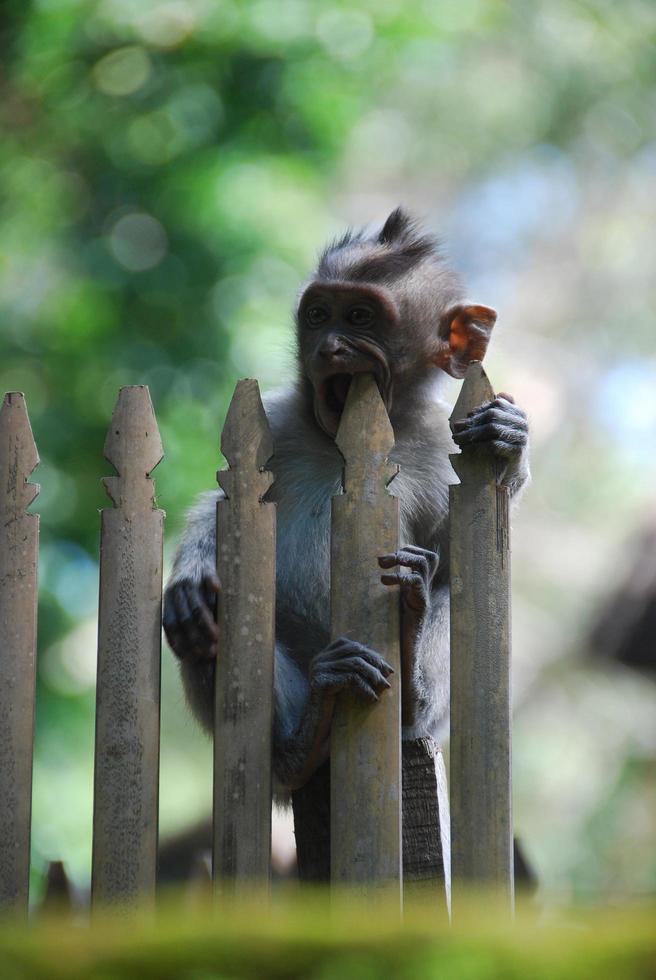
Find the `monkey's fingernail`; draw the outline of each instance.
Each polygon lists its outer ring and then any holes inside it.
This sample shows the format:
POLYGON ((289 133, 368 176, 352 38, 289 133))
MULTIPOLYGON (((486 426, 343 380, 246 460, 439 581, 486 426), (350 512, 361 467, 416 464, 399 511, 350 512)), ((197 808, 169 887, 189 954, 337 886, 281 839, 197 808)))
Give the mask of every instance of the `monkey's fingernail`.
POLYGON ((463 420, 457 420, 452 423, 452 429, 458 431, 466 428, 469 426, 470 422, 465 419, 463 420))

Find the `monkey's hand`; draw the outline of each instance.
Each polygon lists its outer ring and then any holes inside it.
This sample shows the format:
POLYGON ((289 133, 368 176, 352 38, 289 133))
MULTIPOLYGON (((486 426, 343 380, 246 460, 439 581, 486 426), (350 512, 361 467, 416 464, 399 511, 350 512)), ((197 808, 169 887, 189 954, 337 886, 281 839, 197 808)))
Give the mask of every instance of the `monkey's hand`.
POLYGON ((207 660, 216 656, 217 651, 218 629, 215 619, 216 599, 221 589, 221 584, 214 569, 208 568, 196 576, 184 575, 174 575, 169 581, 164 594, 163 625, 168 643, 179 658, 185 661, 207 660))
POLYGON ((338 694, 349 691, 367 703, 376 703, 383 691, 391 687, 387 678, 395 671, 377 652, 353 640, 341 637, 331 643, 311 660, 309 670, 310 695, 304 715, 297 731, 276 747, 274 762, 277 777, 284 788, 295 790, 304 784, 329 754, 331 724, 338 694))
POLYGON ((528 423, 526 413, 515 404, 512 396, 506 393, 499 393, 493 400, 480 406, 469 413, 465 419, 453 421, 451 425, 454 441, 460 448, 477 443, 487 443, 502 465, 499 482, 510 487, 512 493, 518 490, 528 478, 528 423))
POLYGON ((410 725, 414 718, 414 706, 417 699, 416 676, 417 645, 420 633, 430 608, 432 586, 439 566, 439 553, 409 544, 395 553, 379 556, 378 563, 383 568, 398 567, 411 570, 381 575, 382 584, 400 587, 401 601, 401 647, 403 724, 410 725))
POLYGON ((400 589, 403 615, 419 628, 429 607, 432 584, 439 565, 439 554, 433 551, 412 545, 406 545, 397 552, 380 556, 378 562, 381 568, 387 569, 398 567, 411 571, 400 571, 380 576, 382 583, 390 586, 399 585, 400 589))
POLYGON ((309 674, 311 694, 318 694, 322 699, 333 698, 342 691, 348 690, 367 701, 378 702, 380 693, 391 686, 387 678, 394 672, 392 667, 376 652, 354 640, 340 636, 311 660, 309 674))

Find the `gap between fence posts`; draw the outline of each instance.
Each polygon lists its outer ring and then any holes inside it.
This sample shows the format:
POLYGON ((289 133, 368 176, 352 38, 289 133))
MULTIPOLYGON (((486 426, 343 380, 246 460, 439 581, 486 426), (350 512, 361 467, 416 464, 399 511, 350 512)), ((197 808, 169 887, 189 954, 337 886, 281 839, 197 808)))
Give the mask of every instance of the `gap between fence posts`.
POLYGON ((163 457, 162 445, 147 386, 128 386, 121 388, 105 443, 104 454, 119 475, 105 478, 104 485, 116 507, 101 511, 100 593, 98 639, 92 878, 93 906, 153 898, 155 889, 158 827, 162 557, 164 511, 155 508, 154 485, 149 475, 163 457))
POLYGON ((223 428, 221 447, 231 469, 216 474, 226 497, 217 503, 217 572, 222 585, 217 604, 219 635, 216 668, 214 752, 214 826, 213 871, 215 890, 220 893, 269 885, 271 858, 272 740, 275 631, 275 590, 276 504, 262 501, 274 478, 264 467, 273 454, 273 443, 256 380, 244 379, 237 384, 223 428))
POLYGON ((28 905, 35 689, 39 515, 26 513, 26 509, 39 493, 40 486, 26 482, 39 462, 23 394, 13 391, 6 394, 0 412, 0 909, 26 913, 28 905))
MULTIPOLYGON (((497 485, 497 465, 488 445, 475 445, 449 457, 461 484, 450 486, 451 702, 450 769, 451 807, 451 834, 454 916, 464 889, 477 887, 493 891, 511 910, 513 905, 513 870, 511 780, 510 601, 509 488, 497 485)), ((480 361, 470 365, 451 419, 464 418, 468 412, 495 397, 480 361)))
POLYGON ((331 883, 354 886, 370 894, 383 885, 401 902, 402 894, 401 812, 401 680, 398 590, 382 585, 377 557, 399 550, 399 503, 386 488, 398 468, 387 460, 394 443, 393 431, 373 375, 364 374, 353 377, 335 441, 345 460, 344 494, 333 498, 331 542, 331 637, 350 637, 376 650, 394 669, 391 689, 384 692, 373 706, 343 693, 337 700, 331 738, 331 883))

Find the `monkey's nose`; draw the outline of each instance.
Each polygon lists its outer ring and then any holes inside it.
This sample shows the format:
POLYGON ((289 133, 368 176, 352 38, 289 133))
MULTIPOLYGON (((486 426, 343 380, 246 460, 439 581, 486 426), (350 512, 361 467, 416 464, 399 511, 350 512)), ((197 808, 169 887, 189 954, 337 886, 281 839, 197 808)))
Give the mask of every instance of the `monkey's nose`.
POLYGON ((319 356, 328 359, 344 356, 348 353, 348 348, 340 337, 328 337, 321 345, 319 349, 319 356))

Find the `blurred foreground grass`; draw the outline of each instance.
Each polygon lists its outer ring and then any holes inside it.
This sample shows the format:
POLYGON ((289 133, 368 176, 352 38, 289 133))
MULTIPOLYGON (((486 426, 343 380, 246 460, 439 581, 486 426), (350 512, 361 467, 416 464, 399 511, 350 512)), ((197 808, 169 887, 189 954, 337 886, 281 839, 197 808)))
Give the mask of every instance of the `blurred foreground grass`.
POLYGON ((0 925, 0 975, 3 980, 83 980, 122 980, 126 978, 169 980, 218 980, 255 977, 366 980, 378 978, 578 978, 644 978, 656 976, 656 908, 652 905, 631 905, 617 909, 559 911, 558 921, 547 921, 534 907, 521 906, 512 925, 491 910, 489 901, 479 899, 460 909, 453 925, 427 905, 407 907, 403 925, 391 908, 347 900, 329 905, 324 895, 303 894, 302 898, 276 898, 269 911, 254 903, 231 904, 215 911, 186 897, 168 898, 155 919, 141 913, 96 915, 92 925, 53 914, 23 928, 9 921, 0 925))

